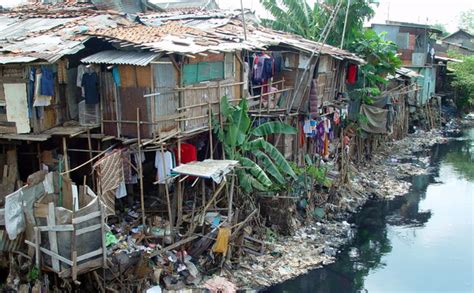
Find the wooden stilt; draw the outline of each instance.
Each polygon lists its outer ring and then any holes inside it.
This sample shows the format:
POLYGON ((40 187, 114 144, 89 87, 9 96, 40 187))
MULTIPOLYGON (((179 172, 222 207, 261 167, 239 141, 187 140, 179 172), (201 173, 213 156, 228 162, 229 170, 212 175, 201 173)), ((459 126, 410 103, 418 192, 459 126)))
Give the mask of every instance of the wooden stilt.
MULTIPOLYGON (((88 127, 87 132, 88 149, 89 151, 89 160, 91 161, 90 166, 92 172, 93 169, 93 164, 92 160, 93 156, 92 149, 92 144, 90 130, 88 127)), ((95 175, 93 171, 92 173, 92 187, 94 191, 95 189, 95 175)))
POLYGON ((137 126, 138 148, 138 167, 140 183, 140 198, 141 202, 142 218, 142 223, 145 227, 146 225, 145 207, 144 198, 143 175, 142 157, 141 145, 140 116, 140 109, 138 108, 136 109, 137 121, 137 126))
POLYGON ((213 159, 213 145, 212 128, 212 109, 211 104, 212 103, 208 102, 208 118, 209 136, 210 156, 210 159, 213 159))
MULTIPOLYGON (((70 168, 69 167, 69 163, 67 151, 67 140, 65 136, 62 137, 63 152, 63 156, 65 164, 64 165, 64 172, 68 172, 70 168)), ((69 177, 69 173, 66 173, 66 176, 69 177)))
MULTIPOLYGON (((177 180, 177 195, 178 199, 177 214, 177 219, 176 228, 180 227, 182 223, 183 211, 183 195, 182 184, 181 180, 177 180)), ((177 165, 180 165, 181 159, 181 140, 182 139, 178 138, 177 146, 178 150, 178 159, 177 157, 178 162, 177 165)))

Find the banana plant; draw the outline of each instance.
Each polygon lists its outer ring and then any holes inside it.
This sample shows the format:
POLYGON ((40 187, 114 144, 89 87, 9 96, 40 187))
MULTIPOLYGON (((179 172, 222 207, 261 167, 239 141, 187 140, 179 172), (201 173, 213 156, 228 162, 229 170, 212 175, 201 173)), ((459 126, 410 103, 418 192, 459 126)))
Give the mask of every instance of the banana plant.
POLYGON ((265 191, 270 189, 275 182, 279 184, 285 184, 288 178, 296 178, 296 175, 289 163, 275 146, 265 140, 263 137, 274 134, 296 134, 296 129, 285 123, 272 121, 264 123, 252 129, 252 122, 248 114, 248 107, 246 99, 242 99, 238 105, 232 105, 228 100, 226 96, 222 96, 220 111, 225 120, 223 128, 217 121, 213 122, 214 130, 220 142, 223 144, 226 158, 239 161, 242 168, 236 171, 241 188, 248 193, 254 190, 265 191))

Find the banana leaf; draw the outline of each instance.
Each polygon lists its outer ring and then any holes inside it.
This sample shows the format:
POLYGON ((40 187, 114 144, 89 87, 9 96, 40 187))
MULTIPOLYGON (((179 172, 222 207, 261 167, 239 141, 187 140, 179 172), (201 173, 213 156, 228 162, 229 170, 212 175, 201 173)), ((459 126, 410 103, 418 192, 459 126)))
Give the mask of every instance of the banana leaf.
POLYGON ((253 129, 252 129, 250 133, 255 136, 264 136, 268 135, 281 133, 282 134, 296 134, 297 130, 293 127, 285 123, 276 121, 272 121, 274 122, 267 122, 253 129))
POLYGON ((231 146, 240 146, 244 142, 248 135, 248 130, 250 126, 251 122, 247 112, 248 110, 246 100, 242 100, 238 107, 233 108, 230 115, 228 118, 228 131, 226 134, 226 143, 231 146))
POLYGON ((259 159, 269 175, 274 178, 277 182, 281 184, 285 184, 286 182, 285 178, 283 176, 271 159, 266 154, 259 150, 254 150, 252 153, 259 159))
POLYGON ((229 117, 232 111, 231 107, 233 106, 229 103, 227 96, 223 96, 221 99, 220 107, 220 111, 221 115, 222 115, 227 118, 229 117))
POLYGON ((258 138, 248 143, 249 147, 251 151, 262 149, 272 158, 278 168, 286 174, 290 176, 295 179, 296 175, 294 171, 288 162, 276 147, 266 141, 262 138, 258 138))
POLYGON ((272 185, 272 182, 268 176, 263 170, 260 166, 253 161, 245 157, 241 157, 240 160, 241 165, 248 168, 248 172, 256 178, 263 186, 268 187, 272 185))
POLYGON ((254 188, 260 191, 267 191, 268 189, 264 186, 256 179, 255 178, 242 170, 236 172, 239 180, 239 184, 243 191, 247 193, 251 193, 252 192, 254 188))

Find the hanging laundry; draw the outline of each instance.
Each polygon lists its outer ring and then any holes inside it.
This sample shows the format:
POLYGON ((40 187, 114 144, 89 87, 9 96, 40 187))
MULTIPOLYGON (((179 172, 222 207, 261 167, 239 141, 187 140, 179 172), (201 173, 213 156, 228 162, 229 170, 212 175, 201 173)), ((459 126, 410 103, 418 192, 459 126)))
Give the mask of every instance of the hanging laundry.
POLYGON ((81 88, 81 96, 84 97, 85 95, 84 87, 82 85, 82 80, 83 76, 86 71, 86 66, 84 65, 79 65, 77 68, 76 86, 80 88, 81 88))
MULTIPOLYGON (((197 160, 197 150, 195 146, 191 144, 186 143, 182 143, 181 146, 181 163, 185 164, 186 163, 192 162, 197 160)), ((177 149, 175 149, 175 156, 176 158, 180 157, 178 155, 177 149)), ((179 166, 179 161, 178 164, 179 166)))
POLYGON ((37 73, 36 75, 35 84, 34 99, 33 106, 36 107, 40 107, 49 106, 51 103, 52 96, 48 96, 44 95, 41 94, 42 82, 41 83, 42 77, 42 73, 37 73))
POLYGON ((102 201, 106 207, 105 211, 107 216, 115 214, 115 198, 117 193, 117 189, 120 188, 121 183, 124 182, 124 178, 122 157, 120 149, 112 152, 105 155, 105 156, 93 165, 94 169, 96 169, 99 179, 100 190, 103 192, 99 195, 102 201))
POLYGON ((272 78, 274 74, 274 70, 273 66, 274 66, 273 58, 269 56, 267 57, 265 57, 264 62, 262 75, 262 79, 264 80, 268 80, 272 78))
POLYGON ((159 151, 158 150, 155 154, 155 167, 157 170, 156 179, 160 184, 164 184, 165 183, 165 179, 171 175, 171 169, 175 167, 175 163, 174 163, 172 154, 168 151, 163 152, 159 151))
POLYGON ((347 75, 346 82, 349 84, 355 84, 357 80, 358 66, 355 64, 349 64, 347 70, 347 75))
POLYGON ((28 94, 28 101, 27 99, 28 105, 28 114, 30 119, 33 118, 33 109, 35 90, 35 85, 36 73, 36 69, 33 67, 32 67, 29 72, 28 79, 28 91, 27 96, 28 94))
POLYGON ((254 56, 253 75, 253 80, 257 82, 261 82, 263 80, 262 75, 263 75, 265 58, 264 58, 263 54, 257 54, 254 56))
POLYGON ((340 121, 340 116, 339 111, 335 111, 333 117, 333 121, 335 125, 339 125, 340 121))
POLYGON ((89 73, 84 73, 83 77, 82 78, 82 86, 84 87, 85 99, 86 104, 98 104, 99 102, 98 81, 98 76, 96 72, 91 72, 89 73))
POLYGON ((116 191, 115 196, 118 199, 123 198, 123 197, 127 196, 127 192, 125 182, 120 182, 119 186, 116 191))
POLYGON ((119 71, 118 66, 114 66, 112 70, 112 74, 114 82, 116 86, 121 86, 121 82, 120 75, 119 71))
POLYGON ((41 66, 41 75, 42 73, 41 80, 41 86, 40 91, 41 95, 48 96, 53 96, 54 94, 54 78, 53 73, 51 69, 45 66, 41 66))
POLYGON ((272 56, 274 60, 274 71, 275 73, 279 73, 279 72, 283 71, 284 64, 283 57, 282 53, 280 52, 274 52, 273 51, 272 56))

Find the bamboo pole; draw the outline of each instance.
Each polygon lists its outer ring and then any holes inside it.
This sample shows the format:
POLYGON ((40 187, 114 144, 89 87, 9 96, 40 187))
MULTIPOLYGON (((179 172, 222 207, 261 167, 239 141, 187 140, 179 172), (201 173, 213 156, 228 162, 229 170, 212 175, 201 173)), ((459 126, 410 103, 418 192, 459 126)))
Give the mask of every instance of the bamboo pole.
POLYGON ((67 177, 69 177, 69 163, 67 151, 67 141, 65 136, 63 136, 62 139, 63 152, 63 156, 65 163, 65 169, 64 171, 67 177))
POLYGON ((140 182, 140 198, 141 202, 142 218, 142 222, 143 226, 146 226, 145 205, 144 200, 143 173, 142 159, 141 145, 141 141, 140 120, 140 110, 137 106, 136 111, 137 118, 136 125, 137 123, 138 151, 138 167, 140 182))
MULTIPOLYGON (((178 179, 177 186, 178 204, 178 208, 177 219, 176 228, 178 229, 182 223, 183 211, 183 198, 182 181, 178 179)), ((177 160, 178 160, 177 165, 181 165, 181 138, 178 138, 177 145, 177 153, 178 151, 177 160)))
POLYGON ((210 159, 213 159, 213 144, 212 127, 212 110, 211 105, 212 104, 208 103, 208 118, 209 136, 210 156, 210 159))

